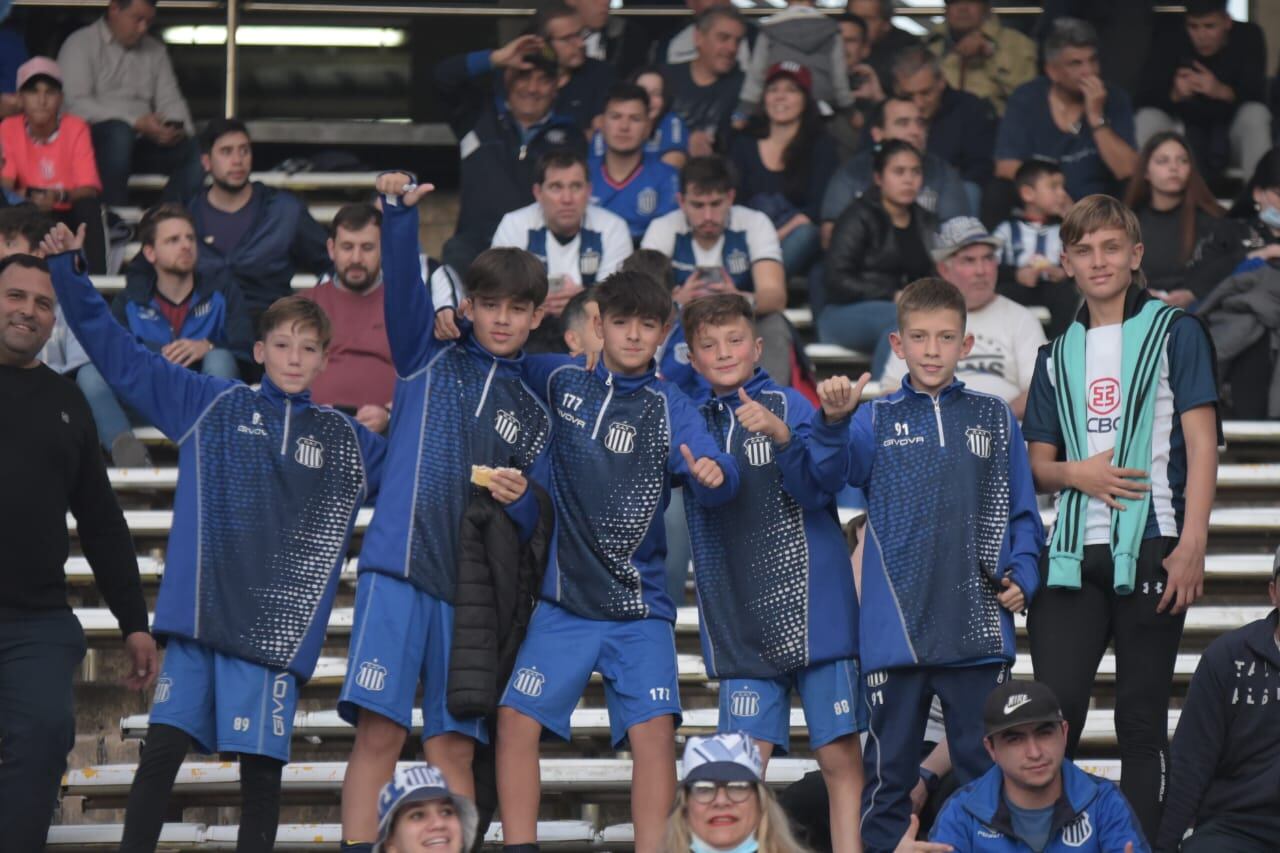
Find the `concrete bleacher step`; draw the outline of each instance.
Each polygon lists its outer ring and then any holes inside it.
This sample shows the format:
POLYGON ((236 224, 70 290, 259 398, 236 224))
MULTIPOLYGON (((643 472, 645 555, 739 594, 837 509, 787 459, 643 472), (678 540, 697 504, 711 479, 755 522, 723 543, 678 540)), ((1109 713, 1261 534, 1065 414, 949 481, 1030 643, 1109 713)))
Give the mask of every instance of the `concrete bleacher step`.
MULTIPOLYGON (((327 227, 342 205, 325 203, 315 203, 308 205, 309 213, 319 224, 327 227)), ((123 207, 113 207, 112 211, 124 222, 130 225, 137 225, 145 212, 145 208, 134 206, 125 206, 123 207)))
MULTIPOLYGON (((586 820, 539 821, 537 833, 540 844, 544 847, 560 850, 595 848, 605 843, 629 843, 634 839, 630 825, 613 826, 600 830, 586 820), (602 837, 608 832, 611 838, 602 837)), ((212 826, 190 823, 170 823, 163 826, 158 848, 165 850, 235 850, 239 827, 235 825, 212 826)), ((91 824, 87 825, 65 825, 50 827, 46 849, 66 852, 116 849, 122 839, 123 824, 91 824)), ((341 824, 282 824, 278 829, 274 849, 292 851, 335 850, 342 839, 341 824)), ((486 833, 485 846, 499 847, 503 842, 502 825, 494 822, 486 833)))
MULTIPOLYGON (((168 534, 172 525, 173 510, 124 510, 125 521, 134 536, 159 536, 168 534)), ((356 513, 355 532, 362 533, 366 530, 373 515, 373 507, 363 507, 356 513)), ((76 536, 77 526, 74 516, 68 512, 66 519, 69 535, 76 536)))
MULTIPOLYGON (((309 172, 287 173, 279 171, 252 172, 249 180, 260 182, 268 186, 287 189, 293 191, 324 190, 363 190, 372 195, 372 189, 380 172, 376 171, 362 172, 309 172)), ((158 174, 135 174, 130 176, 128 185, 131 190, 145 190, 158 191, 163 189, 168 180, 167 176, 158 174)))
MULTIPOLYGON (((1280 533, 1280 506, 1257 506, 1255 507, 1219 507, 1211 510, 1209 525, 1210 534, 1244 533, 1267 534, 1280 533)), ((865 516, 865 511, 846 508, 839 508, 839 518, 842 525, 865 516)), ((1046 529, 1050 527, 1056 519, 1056 509, 1048 508, 1039 512, 1046 529)))
MULTIPOLYGON (((1196 604, 1188 610, 1184 630, 1184 634, 1201 635, 1214 635, 1235 629, 1266 616, 1272 608, 1261 605, 1206 605, 1196 604)), ((86 607, 73 609, 91 643, 119 640, 118 622, 107 608, 86 607)), ((335 607, 330 614, 327 633, 331 638, 350 635, 353 619, 353 607, 335 607)), ((695 607, 679 607, 675 627, 677 635, 695 635, 698 630, 698 615, 695 607)), ((1015 614, 1015 625, 1020 634, 1025 634, 1025 618, 1015 614)), ((149 614, 149 619, 153 620, 153 614, 149 614)))
MULTIPOLYGON (((814 320, 812 309, 808 306, 785 308, 784 314, 793 327, 800 331, 806 331, 812 329, 814 325, 814 320)), ((1051 317, 1049 310, 1042 306, 1027 306, 1029 310, 1042 325, 1048 323, 1051 317)))

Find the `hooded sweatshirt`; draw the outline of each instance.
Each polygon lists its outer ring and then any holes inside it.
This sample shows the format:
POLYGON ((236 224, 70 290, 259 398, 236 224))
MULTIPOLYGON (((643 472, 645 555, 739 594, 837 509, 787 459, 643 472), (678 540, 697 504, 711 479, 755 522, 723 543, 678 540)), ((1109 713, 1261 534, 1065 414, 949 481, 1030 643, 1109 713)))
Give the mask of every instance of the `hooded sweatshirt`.
POLYGON ((812 75, 812 98, 836 109, 851 108, 854 98, 849 88, 843 45, 838 25, 833 19, 809 5, 792 5, 779 13, 763 20, 741 91, 738 111, 746 115, 757 111, 762 99, 765 74, 773 64, 789 61, 806 67, 812 75))

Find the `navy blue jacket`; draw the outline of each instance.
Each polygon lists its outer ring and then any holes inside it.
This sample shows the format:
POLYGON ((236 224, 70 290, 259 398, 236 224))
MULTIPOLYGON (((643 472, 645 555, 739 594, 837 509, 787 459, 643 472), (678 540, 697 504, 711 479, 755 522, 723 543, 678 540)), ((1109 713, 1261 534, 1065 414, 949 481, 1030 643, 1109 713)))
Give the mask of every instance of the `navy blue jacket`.
POLYGON ((112 313, 119 322, 131 331, 142 344, 155 352, 177 339, 208 340, 218 347, 229 350, 240 359, 247 360, 251 357, 255 334, 239 288, 228 279, 217 283, 197 273, 189 309, 179 334, 174 335, 168 320, 155 306, 158 296, 155 268, 139 254, 126 269, 126 286, 112 301, 112 313))
POLYGON ((868 524, 864 547, 859 649, 864 673, 895 667, 969 665, 1015 660, 1013 618, 997 601, 1005 575, 1020 585, 1029 604, 1039 587, 1038 561, 1045 540, 1026 449, 1016 418, 1003 399, 966 389, 962 382, 954 381, 935 398, 914 389, 908 376, 898 392, 859 407, 852 418, 829 425, 820 410, 815 415, 810 449, 825 489, 835 492, 846 483, 867 491, 868 524))
POLYGON ((716 489, 706 489, 689 476, 685 484, 692 498, 709 506, 731 501, 738 487, 738 469, 731 456, 721 451, 706 430, 695 407, 677 388, 658 379, 653 368, 638 377, 611 373, 602 362, 588 372, 577 359, 546 354, 525 360, 531 386, 546 399, 556 416, 548 479, 558 520, 541 597, 589 619, 629 620, 654 617, 674 622, 676 611, 666 587, 666 538, 662 515, 669 500, 671 478, 684 479, 689 473, 679 447, 687 444, 695 458, 712 457, 722 469, 725 481, 716 489))
POLYGON ((137 343, 114 319, 83 269, 83 258, 66 252, 49 260, 54 287, 69 325, 112 389, 179 446, 179 474, 164 574, 155 611, 154 632, 193 640, 206 647, 275 669, 286 669, 304 681, 311 675, 324 640, 328 618, 358 509, 378 490, 386 442, 342 413, 313 404, 308 393, 287 395, 264 377, 259 391, 237 381, 201 375, 171 363, 137 343))
POLYGON ((998 125, 998 120, 991 102, 986 99, 947 86, 944 91, 938 109, 930 121, 927 143, 928 152, 942 159, 958 170, 965 181, 973 183, 981 187, 991 180, 994 168, 993 153, 998 125))
MULTIPOLYGON (((451 603, 454 599, 460 530, 472 495, 471 466, 514 467, 527 472, 544 452, 550 440, 551 426, 547 409, 522 380, 522 355, 504 359, 487 352, 471 335, 469 325, 460 320, 463 336, 459 341, 439 341, 432 333, 435 312, 429 287, 424 284, 419 254, 417 211, 385 198, 381 237, 386 329, 397 377, 393 401, 387 479, 361 550, 359 569, 405 579, 437 599, 451 603)), ((526 540, 537 525, 538 507, 532 489, 506 508, 526 540)))
MULTIPOLYGON (((1042 853, 1124 853, 1125 845, 1132 841, 1134 853, 1151 853, 1137 819, 1127 801, 1112 782, 1085 773, 1069 761, 1064 761, 1062 768, 1064 791, 1055 805, 1049 843, 1042 853)), ((982 776, 957 791, 947 800, 930 834, 930 842, 950 844, 956 853, 1032 853, 1032 848, 1015 835, 1003 791, 1003 774, 997 765, 982 776)))
POLYGON ((737 465, 740 479, 737 496, 715 508, 686 501, 699 608, 702 646, 708 674, 714 678, 773 678, 819 663, 852 658, 857 654, 858 613, 849 554, 837 517, 835 495, 818 484, 808 465, 807 449, 813 405, 798 392, 778 385, 758 367, 744 391, 789 425, 792 440, 779 447, 766 435, 747 432, 735 418, 741 402, 737 392, 708 400, 699 407, 709 433, 737 465))
POLYGON ((455 238, 446 245, 442 260, 461 273, 481 250, 488 248, 503 215, 533 202, 534 167, 541 155, 552 148, 567 147, 586 157, 587 148, 585 135, 572 118, 552 112, 543 122, 526 131, 511 117, 501 96, 495 95, 488 50, 454 56, 439 63, 435 69, 436 89, 449 114, 449 124, 459 142, 461 164, 460 177, 460 207, 455 238))
POLYGON ((1278 613, 1274 609, 1268 616, 1216 638, 1202 656, 1189 688, 1171 747, 1170 782, 1163 817, 1156 840, 1156 850, 1174 850, 1191 824, 1224 814, 1280 815, 1280 652, 1276 640, 1278 613))
POLYGON ((327 233, 313 218, 304 203, 291 193, 254 182, 249 207, 252 211, 252 224, 237 246, 229 254, 202 240, 207 231, 203 220, 210 205, 205 192, 199 193, 190 205, 197 235, 201 239, 196 270, 212 285, 225 290, 228 285, 238 285, 250 316, 256 317, 277 299, 291 295, 291 280, 298 270, 320 275, 332 266, 326 249, 327 233))

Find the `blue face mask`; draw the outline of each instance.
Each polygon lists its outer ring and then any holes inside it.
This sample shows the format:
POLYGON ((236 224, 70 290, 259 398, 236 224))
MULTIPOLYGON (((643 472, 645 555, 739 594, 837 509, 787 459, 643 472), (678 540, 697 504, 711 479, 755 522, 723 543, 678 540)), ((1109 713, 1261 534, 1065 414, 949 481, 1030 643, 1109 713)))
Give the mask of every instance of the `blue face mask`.
POLYGON ((1267 226, 1274 229, 1280 230, 1280 210, 1272 206, 1268 205, 1261 208, 1258 215, 1261 222, 1267 226))
POLYGON ((758 846, 754 833, 735 847, 729 850, 721 850, 708 844, 695 835, 691 836, 692 853, 756 853, 758 846))

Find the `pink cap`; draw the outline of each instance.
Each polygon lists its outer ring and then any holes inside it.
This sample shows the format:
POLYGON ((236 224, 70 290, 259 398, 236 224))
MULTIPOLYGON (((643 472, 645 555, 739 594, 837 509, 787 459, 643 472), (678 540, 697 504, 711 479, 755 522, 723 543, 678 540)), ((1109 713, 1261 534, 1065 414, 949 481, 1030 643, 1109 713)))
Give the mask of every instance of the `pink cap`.
POLYGON ((63 77, 60 68, 56 61, 47 57, 39 56, 30 59, 18 68, 16 76, 16 86, 19 91, 33 78, 39 76, 47 76, 58 82, 61 87, 63 77))

